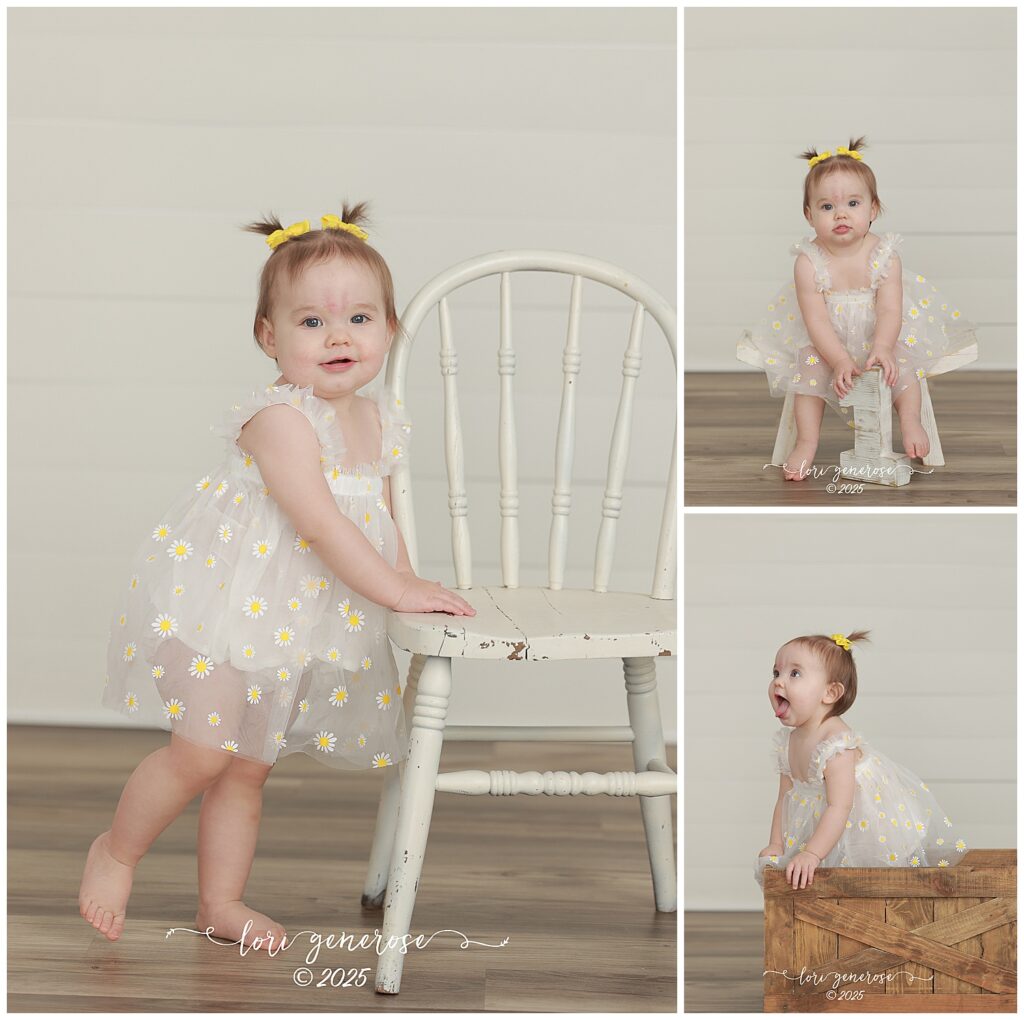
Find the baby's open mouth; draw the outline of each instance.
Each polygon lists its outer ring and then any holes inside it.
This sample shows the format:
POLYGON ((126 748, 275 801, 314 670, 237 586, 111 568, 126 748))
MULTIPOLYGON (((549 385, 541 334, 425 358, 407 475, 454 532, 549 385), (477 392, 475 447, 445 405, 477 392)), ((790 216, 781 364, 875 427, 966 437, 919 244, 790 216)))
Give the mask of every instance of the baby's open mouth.
POLYGON ((352 361, 352 359, 347 357, 342 358, 338 358, 331 361, 326 362, 323 364, 327 364, 346 363, 352 361))
POLYGON ((790 706, 788 700, 784 697, 773 694, 773 702, 775 706, 775 713, 776 717, 780 718, 786 714, 790 706))

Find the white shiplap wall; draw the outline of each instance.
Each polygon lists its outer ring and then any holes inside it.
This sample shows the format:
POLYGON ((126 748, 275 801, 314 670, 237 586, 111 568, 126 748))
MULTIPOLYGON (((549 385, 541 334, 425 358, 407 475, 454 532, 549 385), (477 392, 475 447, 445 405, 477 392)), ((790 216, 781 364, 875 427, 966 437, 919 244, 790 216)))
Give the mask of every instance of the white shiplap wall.
MULTIPOLYGON (((340 198, 371 200, 371 240, 392 266, 400 312, 419 286, 446 266, 482 252, 519 247, 562 248, 621 263, 675 301, 675 11, 670 9, 22 8, 9 11, 9 468, 9 713, 11 720, 116 725, 120 717, 99 707, 108 628, 134 547, 180 490, 218 463, 223 446, 208 431, 242 392, 273 380, 277 373, 250 338, 257 276, 267 251, 264 241, 237 226, 271 209, 287 223, 339 210, 340 198)), ((535 276, 517 284, 513 326, 518 359, 523 584, 543 580, 569 280, 535 276)), ((496 286, 480 283, 455 300, 471 523, 479 583, 498 579, 496 286)), ((569 583, 588 585, 630 308, 589 288, 584 326, 569 583)), ((674 365, 653 323, 647 332, 613 585, 649 589, 675 412, 674 365)), ((452 584, 436 330, 424 328, 412 357, 408 402, 414 421, 413 476, 422 574, 452 584)), ((579 669, 535 662, 515 672, 516 698, 501 697, 504 723, 537 721, 531 691, 557 721, 574 724, 625 722, 621 662, 579 669)), ((511 674, 499 662, 462 669, 450 718, 453 723, 479 722, 511 674)), ((666 732, 675 736, 675 660, 657 662, 666 732)))
POLYGON ((806 165, 794 157, 809 146, 832 150, 859 135, 868 137, 864 157, 874 171, 885 212, 874 222, 874 232, 894 231, 905 236, 904 265, 931 278, 978 327, 980 356, 968 370, 1016 368, 1016 8, 949 8, 743 8, 688 8, 684 20, 685 170, 685 366, 688 371, 753 371, 736 360, 734 347, 743 330, 757 322, 774 288, 793 279, 792 241, 812 233, 801 211, 806 165))
POLYGON ((870 642, 856 645, 859 696, 843 719, 881 750, 922 777, 976 848, 1016 846, 1016 564, 1014 515, 922 514, 686 515, 685 538, 685 895, 687 910, 761 909, 763 896, 753 876, 755 854, 767 843, 779 783, 768 756, 777 725, 766 695, 774 656, 784 642, 800 634, 871 630, 870 642))

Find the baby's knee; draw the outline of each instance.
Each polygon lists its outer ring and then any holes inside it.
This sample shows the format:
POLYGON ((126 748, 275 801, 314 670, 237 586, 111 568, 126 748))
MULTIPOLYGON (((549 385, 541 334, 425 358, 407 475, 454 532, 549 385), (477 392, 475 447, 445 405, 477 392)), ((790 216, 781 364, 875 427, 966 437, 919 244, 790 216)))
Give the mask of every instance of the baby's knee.
POLYGON ((172 732, 169 750, 172 764, 177 775, 190 781, 198 787, 204 788, 217 779, 228 768, 232 765, 233 760, 229 753, 221 750, 199 746, 172 732))
POLYGON ((262 787, 265 783, 273 766, 272 764, 265 765, 248 759, 233 757, 229 764, 228 775, 231 779, 241 781, 253 786, 262 787))

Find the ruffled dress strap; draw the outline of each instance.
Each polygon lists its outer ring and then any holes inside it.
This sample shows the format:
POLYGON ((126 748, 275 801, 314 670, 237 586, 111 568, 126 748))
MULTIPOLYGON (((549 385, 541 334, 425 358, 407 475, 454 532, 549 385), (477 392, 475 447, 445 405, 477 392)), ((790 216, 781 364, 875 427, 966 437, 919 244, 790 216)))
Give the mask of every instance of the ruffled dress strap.
POLYGON ((789 764, 788 747, 790 731, 784 727, 780 727, 774 735, 771 754, 775 772, 792 778, 789 764))
POLYGON ((861 735, 848 731, 828 737, 819 743, 811 755, 808 772, 819 782, 823 782, 825 769, 831 759, 837 754, 847 750, 861 748, 863 741, 861 735))
POLYGON ((794 255, 805 254, 810 260, 815 270, 815 286, 819 292, 831 290, 832 285, 826 255, 817 245, 813 237, 808 237, 796 242, 791 246, 790 252, 794 255))
POLYGON ((380 416, 382 438, 381 469, 382 475, 389 475, 396 464, 408 458, 411 439, 412 423, 405 403, 394 395, 390 388, 382 386, 371 395, 377 404, 380 416))
POLYGON ((882 239, 876 247, 869 263, 870 285, 873 290, 877 289, 883 280, 887 277, 892 266, 892 259, 894 254, 898 255, 904 239, 900 234, 890 232, 883 235, 882 239))
POLYGON ((346 449, 340 428, 335 420, 335 412, 330 404, 314 395, 312 386, 298 387, 291 384, 271 384, 261 390, 254 390, 249 396, 234 404, 222 424, 210 426, 213 433, 224 438, 231 452, 237 455, 241 452, 236 443, 242 428, 255 414, 266 407, 276 404, 286 404, 295 408, 307 418, 313 428, 321 447, 321 464, 338 464, 343 461, 346 449))

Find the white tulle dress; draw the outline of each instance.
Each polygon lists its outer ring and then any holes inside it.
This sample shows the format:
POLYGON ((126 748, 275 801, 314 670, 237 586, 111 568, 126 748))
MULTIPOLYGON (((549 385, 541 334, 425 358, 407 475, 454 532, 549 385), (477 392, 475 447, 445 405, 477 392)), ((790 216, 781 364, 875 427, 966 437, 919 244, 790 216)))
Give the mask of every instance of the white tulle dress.
MULTIPOLYGON (((782 285, 766 303, 766 313, 754 328, 745 330, 737 346, 737 358, 765 370, 772 396, 784 396, 788 391, 822 397, 852 425, 851 409, 842 407, 831 385, 833 371, 814 347, 802 319, 793 280, 782 285)), ((923 276, 902 267, 903 320, 893 352, 900 377, 891 389, 894 399, 919 378, 927 378, 975 360, 977 351, 974 326, 962 316, 960 309, 923 276)), ((823 294, 834 331, 859 369, 863 367, 869 355, 875 331, 875 307, 878 288, 889 273, 893 255, 898 253, 903 240, 899 234, 885 233, 867 255, 866 274, 870 286, 841 292, 832 289, 828 255, 811 236, 793 244, 791 254, 808 256, 814 268, 816 290, 823 294)))
POLYGON ((232 408, 226 422, 211 429, 227 441, 226 459, 202 477, 157 520, 136 555, 113 620, 102 704, 152 726, 169 730, 194 743, 266 764, 299 750, 336 769, 384 768, 406 757, 407 739, 398 673, 385 628, 385 609, 346 588, 327 568, 268 493, 253 457, 235 444, 242 427, 260 408, 285 402, 307 418, 319 441, 324 475, 341 511, 361 527, 369 542, 394 567, 398 551, 396 528, 382 496, 383 480, 397 460, 408 456, 411 424, 403 408, 380 383, 361 395, 374 400, 380 415, 381 456, 373 463, 347 464, 346 444, 332 406, 306 388, 283 384, 260 390, 232 408))
POLYGON ((925 784, 919 777, 880 752, 851 730, 824 739, 811 752, 806 782, 791 773, 789 754, 790 728, 781 727, 774 736, 771 756, 775 771, 790 777, 794 788, 785 796, 782 820, 783 855, 757 858, 754 876, 763 885, 762 871, 767 865, 785 870, 788 862, 808 844, 828 804, 824 782, 825 767, 836 754, 849 749, 858 749, 862 756, 855 766, 855 799, 843 833, 833 850, 821 861, 821 867, 946 867, 956 865, 968 847, 966 841, 925 784))

